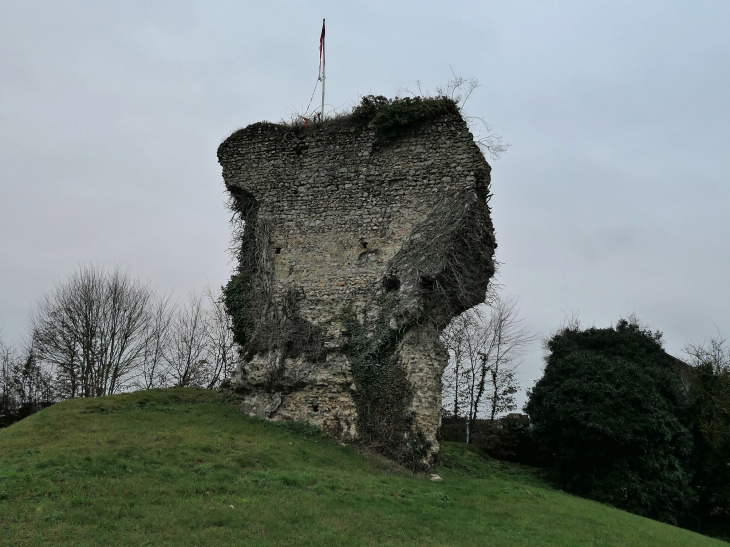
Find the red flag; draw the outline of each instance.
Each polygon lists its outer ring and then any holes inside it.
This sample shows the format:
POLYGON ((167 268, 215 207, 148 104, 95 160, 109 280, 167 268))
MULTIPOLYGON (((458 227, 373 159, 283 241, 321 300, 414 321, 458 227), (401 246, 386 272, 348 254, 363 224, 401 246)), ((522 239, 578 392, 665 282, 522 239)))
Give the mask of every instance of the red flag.
POLYGON ((323 45, 324 47, 325 31, 325 21, 323 18, 323 23, 321 35, 320 40, 319 53, 320 51, 320 60, 322 56, 323 45))

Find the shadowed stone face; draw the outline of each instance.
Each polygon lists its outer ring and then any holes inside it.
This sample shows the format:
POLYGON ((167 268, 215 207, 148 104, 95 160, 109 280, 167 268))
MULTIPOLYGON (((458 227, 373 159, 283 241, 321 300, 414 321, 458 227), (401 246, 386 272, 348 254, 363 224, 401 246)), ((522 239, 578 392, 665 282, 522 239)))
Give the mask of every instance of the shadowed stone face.
POLYGON ((437 434, 441 409, 441 376, 449 358, 438 336, 451 317, 482 301, 494 268, 492 257, 496 246, 487 203, 490 170, 461 117, 449 114, 426 122, 387 144, 377 144, 373 129, 342 120, 304 130, 265 123, 255 124, 233 134, 217 150, 224 179, 241 219, 239 266, 226 289, 226 300, 244 356, 229 386, 242 396, 242 410, 275 420, 289 419, 310 421, 343 441, 359 441, 413 468, 429 468, 438 450, 437 434))

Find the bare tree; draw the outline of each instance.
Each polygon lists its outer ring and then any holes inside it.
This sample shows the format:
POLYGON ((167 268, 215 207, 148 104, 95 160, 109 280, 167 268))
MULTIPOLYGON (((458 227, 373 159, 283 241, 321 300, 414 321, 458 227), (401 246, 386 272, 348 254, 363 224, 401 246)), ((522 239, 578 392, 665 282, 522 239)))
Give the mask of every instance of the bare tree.
POLYGON ((16 407, 16 402, 12 385, 13 381, 13 371, 16 360, 16 356, 14 350, 0 339, 0 419, 6 415, 10 414, 16 407))
POLYGON ((130 386, 138 372, 150 340, 154 335, 153 323, 156 298, 153 288, 139 282, 117 268, 111 273, 93 265, 81 268, 43 297, 35 308, 31 321, 33 348, 38 362, 54 366, 62 397, 93 397, 115 393, 130 386))
MULTIPOLYGON (((464 78, 458 75, 452 70, 453 78, 444 85, 436 87, 436 96, 446 97, 456 102, 469 128, 473 132, 474 140, 484 155, 494 160, 499 159, 511 145, 503 140, 502 136, 494 132, 491 126, 483 117, 470 115, 464 107, 475 90, 481 86, 479 80, 475 78, 464 78)), ((415 96, 430 97, 431 95, 428 89, 423 88, 420 81, 416 81, 418 93, 406 88, 399 89, 398 94, 404 93, 415 96)))
POLYGON ((726 340, 718 332, 718 336, 702 343, 689 342, 685 347, 683 351, 688 355, 690 364, 696 367, 703 365, 711 367, 713 373, 717 374, 730 372, 730 348, 725 346, 726 340))
POLYGON ((197 385, 209 389, 215 389, 222 380, 231 375, 237 355, 237 348, 234 342, 231 321, 219 294, 214 294, 208 286, 202 294, 190 293, 187 303, 183 305, 170 305, 168 298, 160 299, 154 311, 149 327, 151 333, 142 357, 138 387, 143 390, 158 387, 197 385))
POLYGON ((449 97, 457 103, 467 124, 474 135, 474 140, 484 155, 496 160, 509 149, 510 144, 503 141, 503 137, 495 133, 489 123, 483 117, 470 115, 465 108, 466 103, 473 93, 482 84, 475 78, 465 78, 456 75, 452 69, 453 79, 448 81, 446 85, 437 88, 437 95, 449 97))
POLYGON ((171 305, 169 296, 164 296, 156 301, 150 316, 150 320, 145 328, 146 332, 144 337, 146 341, 140 360, 140 366, 135 387, 139 389, 150 389, 164 387, 168 387, 170 380, 166 365, 165 355, 169 350, 169 345, 173 320, 176 309, 176 305, 171 305))
POLYGON ((50 404, 56 400, 53 377, 49 370, 44 369, 35 357, 33 350, 29 347, 19 350, 5 344, 0 339, 0 426, 9 424, 16 420, 33 413, 50 404))
POLYGON ((15 401, 19 393, 25 393, 27 381, 54 378, 54 398, 94 397, 131 389, 194 385, 213 389, 231 373, 237 356, 230 319, 219 296, 208 289, 201 295, 192 292, 188 302, 181 306, 172 304, 168 295, 159 298, 151 287, 133 279, 118 268, 110 273, 94 265, 79 269, 41 298, 35 307, 31 319, 31 342, 22 367, 16 351, 0 342, 0 408, 9 407, 11 398, 15 401))
POLYGON ((191 292, 187 303, 179 308, 171 325, 171 333, 168 339, 168 351, 164 354, 171 385, 182 387, 191 386, 206 386, 209 380, 208 364, 209 336, 206 311, 203 306, 204 296, 191 292))
POLYGON ((210 306, 207 312, 207 359, 209 371, 209 378, 206 388, 212 389, 218 386, 220 382, 232 375, 238 352, 233 336, 232 320, 226 309, 221 294, 214 294, 208 286, 204 294, 210 306))
POLYGON ((488 342, 487 337, 489 331, 483 326, 489 321, 484 306, 479 306, 470 309, 453 319, 442 333, 442 339, 450 354, 450 361, 443 375, 443 382, 444 388, 443 397, 445 405, 453 416, 471 415, 471 410, 474 405, 481 350, 488 342))
POLYGON ((515 408, 515 395, 519 388, 516 377, 516 368, 529 343, 535 339, 530 335, 519 317, 518 299, 514 297, 504 298, 492 290, 484 304, 468 310, 453 320, 442 333, 442 340, 450 353, 450 361, 444 374, 443 399, 448 406, 447 411, 455 416, 461 416, 467 418, 467 436, 472 423, 482 415, 493 421, 500 414, 515 408))
POLYGON ((491 305, 490 324, 492 336, 486 353, 482 353, 482 368, 488 368, 491 376, 491 391, 487 393, 485 399, 490 410, 490 420, 494 420, 497 414, 515 409, 515 400, 514 396, 518 390, 515 374, 515 370, 529 343, 536 338, 529 334, 524 325, 523 320, 518 317, 519 311, 519 299, 515 297, 499 298, 491 305))

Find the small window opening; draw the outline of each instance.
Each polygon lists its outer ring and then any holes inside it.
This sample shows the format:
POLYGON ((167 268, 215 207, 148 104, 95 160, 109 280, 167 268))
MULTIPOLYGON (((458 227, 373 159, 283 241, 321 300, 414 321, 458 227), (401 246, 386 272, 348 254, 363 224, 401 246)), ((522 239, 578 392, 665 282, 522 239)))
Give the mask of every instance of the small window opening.
POLYGON ((384 278, 383 283, 385 288, 387 292, 396 291, 400 289, 401 283, 399 279, 394 276, 384 278))
POLYGON ((435 292, 438 286, 438 282, 434 279, 430 277, 425 277, 420 280, 420 284, 423 289, 428 292, 435 292))

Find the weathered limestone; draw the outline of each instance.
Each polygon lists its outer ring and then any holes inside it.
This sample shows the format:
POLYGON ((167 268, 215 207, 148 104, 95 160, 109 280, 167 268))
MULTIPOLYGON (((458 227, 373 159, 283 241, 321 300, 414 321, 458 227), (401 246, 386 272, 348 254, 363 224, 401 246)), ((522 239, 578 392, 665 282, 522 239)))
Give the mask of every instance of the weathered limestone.
POLYGON ((483 300, 494 267, 492 259, 496 245, 487 202, 491 170, 459 115, 446 115, 428 121, 387 144, 377 144, 373 129, 343 120, 305 129, 259 122, 235 133, 218 148, 225 183, 246 226, 241 231, 241 266, 226 290, 245 356, 230 384, 242 396, 242 409, 266 418, 308 420, 344 441, 360 441, 413 467, 429 468, 437 452, 441 405, 441 376, 449 357, 437 337, 450 318, 483 300))

